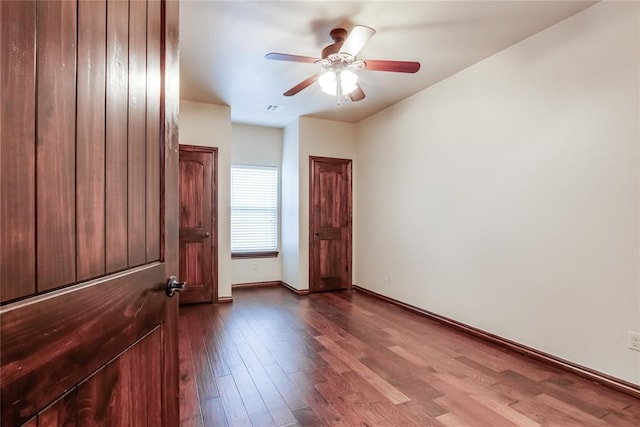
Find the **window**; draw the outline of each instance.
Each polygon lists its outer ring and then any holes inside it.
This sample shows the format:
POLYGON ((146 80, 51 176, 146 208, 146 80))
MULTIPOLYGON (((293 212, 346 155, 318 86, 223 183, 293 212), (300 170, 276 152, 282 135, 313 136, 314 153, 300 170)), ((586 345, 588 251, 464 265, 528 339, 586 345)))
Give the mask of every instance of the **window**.
POLYGON ((231 169, 231 250, 233 258, 252 257, 277 257, 278 214, 277 191, 278 173, 276 167, 233 165, 231 169))

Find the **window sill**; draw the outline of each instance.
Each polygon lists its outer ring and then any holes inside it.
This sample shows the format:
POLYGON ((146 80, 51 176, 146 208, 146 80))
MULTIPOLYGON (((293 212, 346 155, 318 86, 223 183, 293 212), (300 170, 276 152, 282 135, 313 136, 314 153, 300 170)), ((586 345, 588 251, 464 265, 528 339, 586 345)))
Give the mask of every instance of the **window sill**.
POLYGON ((260 258, 277 258, 279 254, 279 251, 270 251, 266 252, 252 252, 232 253, 231 256, 232 259, 237 259, 260 258))

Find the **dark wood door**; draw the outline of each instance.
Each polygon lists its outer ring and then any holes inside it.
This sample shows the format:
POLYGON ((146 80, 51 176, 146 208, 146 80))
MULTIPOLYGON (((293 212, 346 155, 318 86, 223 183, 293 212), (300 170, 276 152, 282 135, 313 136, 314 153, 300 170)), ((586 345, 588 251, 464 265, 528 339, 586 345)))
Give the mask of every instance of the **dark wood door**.
POLYGON ((179 267, 181 280, 186 280, 189 286, 181 295, 180 303, 214 302, 217 297, 217 281, 215 272, 217 263, 216 249, 217 245, 215 197, 216 188, 215 181, 216 174, 217 150, 213 148, 181 145, 179 156, 179 199, 180 213, 179 228, 180 258, 179 267))
POLYGON ((4 426, 108 425, 113 426, 178 426, 177 298, 170 298, 164 293, 168 277, 178 273, 177 181, 178 177, 177 3, 154 1, 83 0, 79 1, 0 1, 0 60, 2 104, 0 122, 0 384, 0 424, 4 426))
POLYGON ((352 229, 352 201, 351 160, 319 157, 310 157, 310 292, 351 289, 352 229))

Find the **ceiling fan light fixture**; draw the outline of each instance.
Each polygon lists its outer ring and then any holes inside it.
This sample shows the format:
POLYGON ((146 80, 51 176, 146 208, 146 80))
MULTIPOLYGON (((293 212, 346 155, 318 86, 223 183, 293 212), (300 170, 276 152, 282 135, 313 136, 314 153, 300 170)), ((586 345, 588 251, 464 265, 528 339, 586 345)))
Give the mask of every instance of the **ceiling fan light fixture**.
POLYGON ((358 76, 350 70, 343 70, 337 73, 335 71, 329 70, 318 77, 318 82, 322 90, 329 95, 336 96, 337 92, 337 75, 340 75, 341 89, 342 94, 346 95, 354 91, 357 87, 358 76))

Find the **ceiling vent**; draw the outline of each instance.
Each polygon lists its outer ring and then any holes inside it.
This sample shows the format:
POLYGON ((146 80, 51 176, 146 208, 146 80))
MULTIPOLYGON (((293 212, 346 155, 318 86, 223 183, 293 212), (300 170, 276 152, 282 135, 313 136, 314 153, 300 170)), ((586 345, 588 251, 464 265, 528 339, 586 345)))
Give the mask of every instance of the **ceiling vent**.
POLYGON ((270 104, 265 107, 265 111, 272 112, 282 112, 284 109, 284 107, 282 106, 271 104, 270 104))

